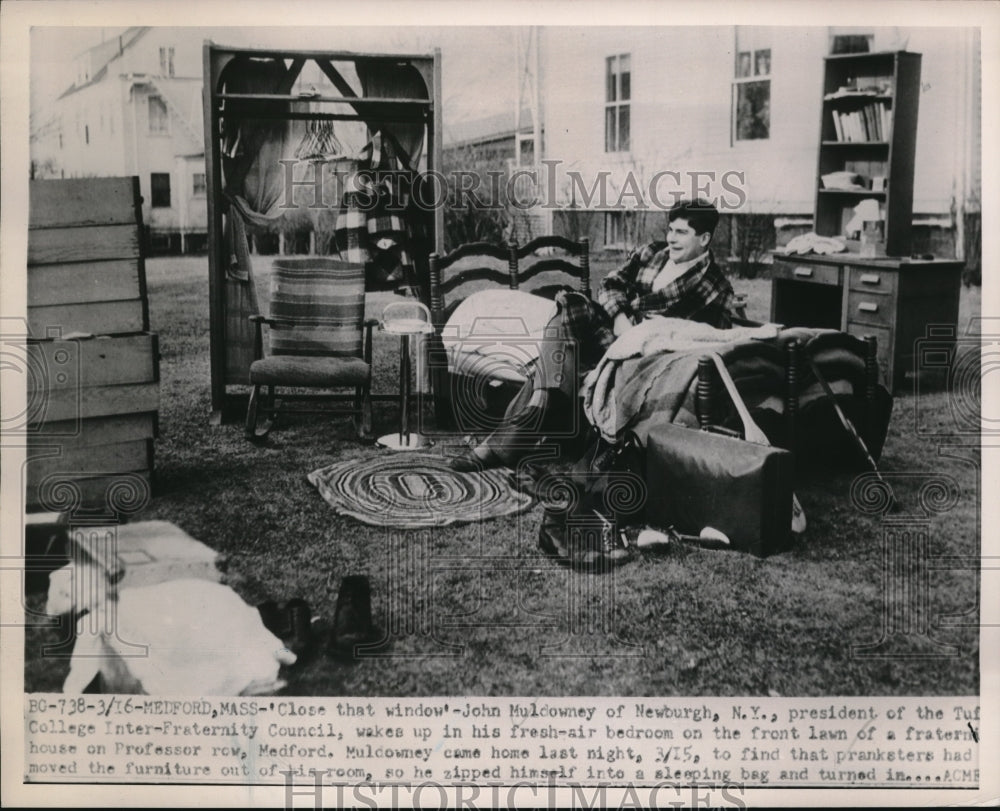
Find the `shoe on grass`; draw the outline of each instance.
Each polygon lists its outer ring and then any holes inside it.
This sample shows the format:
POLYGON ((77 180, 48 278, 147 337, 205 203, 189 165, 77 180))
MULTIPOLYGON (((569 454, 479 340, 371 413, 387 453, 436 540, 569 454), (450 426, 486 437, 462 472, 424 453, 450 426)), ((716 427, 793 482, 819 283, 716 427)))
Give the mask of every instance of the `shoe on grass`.
POLYGON ((371 604, 371 587, 368 577, 363 575, 349 575, 342 579, 338 595, 334 618, 332 635, 330 641, 334 652, 342 657, 354 659, 356 646, 376 641, 376 632, 373 624, 371 604))
POLYGON ((565 511, 545 510, 539 536, 539 545, 542 551, 560 563, 577 569, 594 572, 607 571, 632 559, 632 551, 626 547, 614 525, 609 522, 600 525, 587 523, 574 525, 567 521, 565 511))

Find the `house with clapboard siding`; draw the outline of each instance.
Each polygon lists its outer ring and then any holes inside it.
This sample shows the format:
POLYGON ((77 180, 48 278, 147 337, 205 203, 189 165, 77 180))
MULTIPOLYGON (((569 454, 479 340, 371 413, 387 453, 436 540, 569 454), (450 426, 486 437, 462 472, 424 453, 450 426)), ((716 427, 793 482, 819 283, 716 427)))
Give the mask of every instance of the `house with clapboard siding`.
POLYGON ((36 148, 45 170, 41 177, 72 178, 122 176, 138 176, 143 200, 143 216, 153 247, 185 250, 204 244, 206 237, 204 148, 202 128, 200 43, 196 37, 183 36, 180 29, 133 27, 79 54, 74 61, 75 77, 47 112, 44 143, 36 148))
POLYGON ((964 258, 973 230, 978 234, 980 190, 981 69, 979 31, 967 28, 875 29, 812 27, 695 26, 606 28, 547 27, 540 30, 541 113, 544 124, 543 159, 557 163, 554 180, 542 175, 558 197, 551 215, 554 230, 589 236, 594 249, 621 250, 661 233, 666 219, 648 197, 649 180, 664 171, 681 175, 661 175, 656 190, 668 202, 675 191, 706 193, 732 205, 731 218, 763 213, 773 219, 778 243, 810 228, 816 194, 824 59, 834 48, 905 49, 922 54, 914 194, 915 249, 964 258), (630 174, 641 179, 648 208, 644 209, 627 183, 630 174), (602 176, 607 192, 588 195, 602 176), (723 178, 743 195, 726 190, 723 178), (584 180, 574 185, 571 172, 584 180))

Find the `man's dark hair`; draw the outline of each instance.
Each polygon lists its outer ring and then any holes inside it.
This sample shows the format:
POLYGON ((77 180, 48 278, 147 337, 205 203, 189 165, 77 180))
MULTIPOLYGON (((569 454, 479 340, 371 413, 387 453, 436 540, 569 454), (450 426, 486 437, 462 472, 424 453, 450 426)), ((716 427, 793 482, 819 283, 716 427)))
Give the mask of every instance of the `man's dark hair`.
POLYGON ((668 223, 672 222, 677 219, 685 219, 697 234, 708 233, 713 235, 720 218, 719 212, 713 204, 702 198, 693 200, 685 199, 679 201, 668 213, 668 223))

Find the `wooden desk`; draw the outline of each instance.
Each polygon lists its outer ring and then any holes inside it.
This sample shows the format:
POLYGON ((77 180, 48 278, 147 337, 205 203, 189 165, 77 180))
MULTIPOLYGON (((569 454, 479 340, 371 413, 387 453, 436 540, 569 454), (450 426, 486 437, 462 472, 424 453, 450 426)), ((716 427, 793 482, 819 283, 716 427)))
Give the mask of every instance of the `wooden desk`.
POLYGON ((854 254, 787 256, 775 252, 772 272, 771 321, 789 326, 803 326, 839 329, 858 336, 874 335, 878 343, 878 361, 884 380, 890 391, 895 391, 904 381, 906 373, 914 370, 916 340, 927 336, 927 326, 950 326, 956 335, 963 262, 954 260, 913 260, 897 258, 863 258, 854 254))

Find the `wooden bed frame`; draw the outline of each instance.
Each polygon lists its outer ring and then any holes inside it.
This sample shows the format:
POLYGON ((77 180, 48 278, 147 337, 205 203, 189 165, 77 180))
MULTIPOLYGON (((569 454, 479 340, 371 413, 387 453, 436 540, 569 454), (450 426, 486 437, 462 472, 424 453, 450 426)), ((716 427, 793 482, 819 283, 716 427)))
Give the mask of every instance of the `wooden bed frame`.
MULTIPOLYGON (((436 419, 440 428, 457 427, 468 430, 468 425, 456 426, 451 397, 457 390, 482 402, 484 418, 483 431, 494 428, 520 385, 506 381, 467 380, 450 372, 440 335, 455 309, 470 293, 498 287, 524 291, 525 282, 536 281, 525 291, 551 298, 570 281, 575 288, 590 298, 591 288, 588 241, 576 243, 561 237, 542 237, 522 246, 480 242, 463 245, 443 257, 432 253, 429 260, 431 309, 435 332, 430 357, 436 419), (562 284, 536 284, 545 272, 563 273, 562 284), (551 248, 563 252, 566 256, 538 256, 538 251, 551 248)), ((876 460, 885 437, 880 425, 880 388, 876 338, 872 336, 862 339, 846 333, 832 332, 809 350, 840 348, 863 360, 863 369, 857 370, 852 383, 861 400, 855 403, 858 433, 871 445, 876 460)), ((809 441, 800 433, 800 395, 806 387, 817 383, 800 342, 790 337, 766 348, 775 364, 783 369, 784 378, 780 395, 784 407, 780 424, 771 430, 773 444, 794 451, 809 441)), ((699 372, 694 399, 700 425, 719 424, 726 406, 714 370, 706 363, 699 372)), ((760 325, 743 318, 738 323, 745 326, 760 325)), ((745 351, 765 351, 759 346, 749 345, 745 351)))
POLYGON ((482 402, 483 420, 479 428, 488 429, 502 416, 504 408, 517 391, 516 385, 501 380, 483 381, 464 380, 450 373, 441 339, 442 331, 454 310, 472 293, 492 286, 521 291, 552 299, 560 289, 575 289, 588 297, 592 297, 589 256, 589 242, 585 237, 577 242, 561 236, 542 236, 520 246, 516 243, 501 244, 481 242, 463 244, 444 256, 432 252, 429 258, 430 284, 430 306, 435 332, 429 354, 436 423, 442 428, 456 426, 451 394, 460 390, 482 402))

